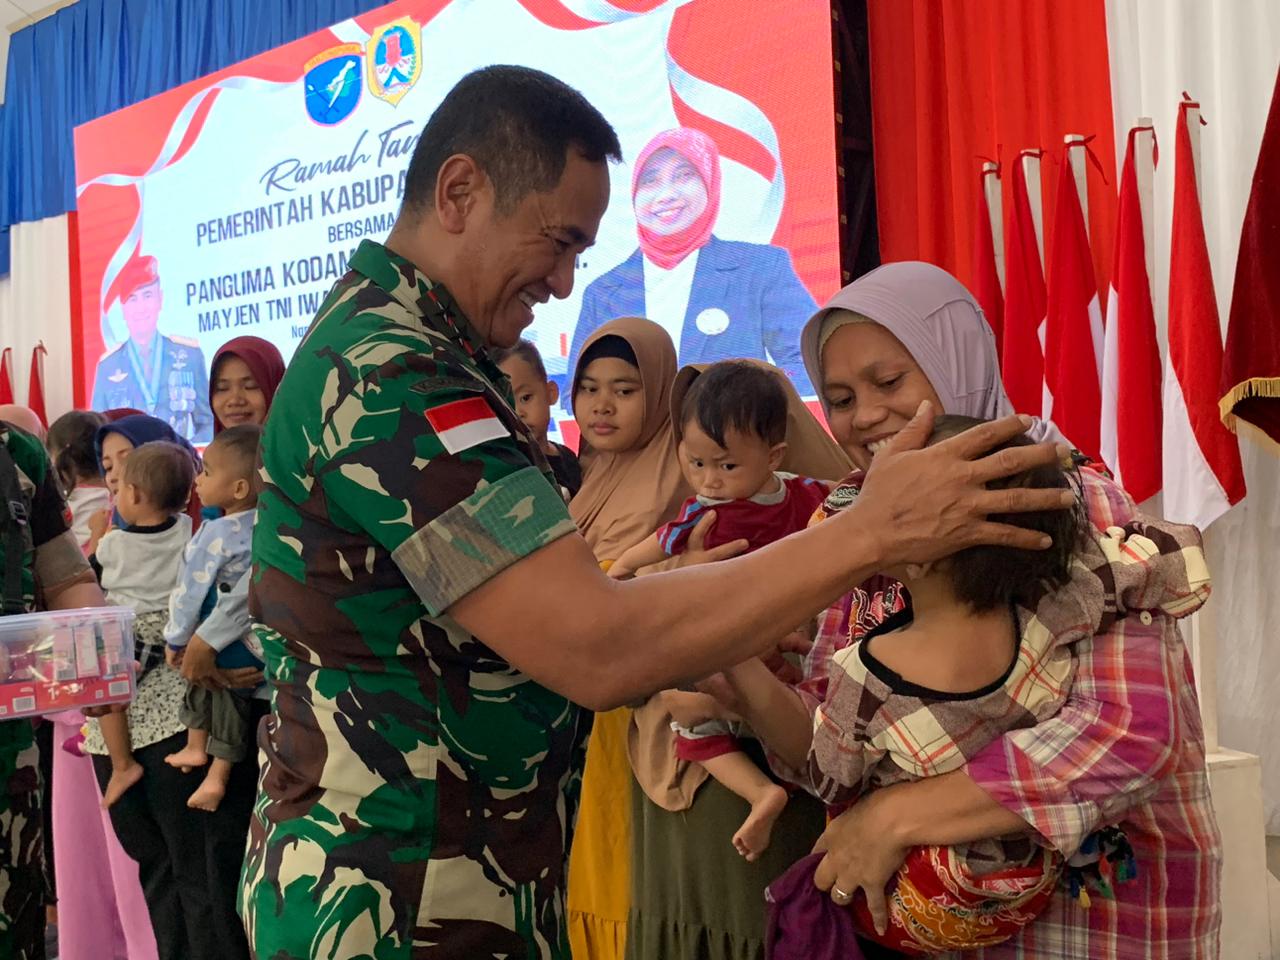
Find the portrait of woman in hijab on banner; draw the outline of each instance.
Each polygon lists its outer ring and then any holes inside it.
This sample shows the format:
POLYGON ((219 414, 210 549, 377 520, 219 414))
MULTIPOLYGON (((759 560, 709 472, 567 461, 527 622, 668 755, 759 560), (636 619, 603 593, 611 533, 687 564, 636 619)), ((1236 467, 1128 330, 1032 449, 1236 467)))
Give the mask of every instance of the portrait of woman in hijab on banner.
POLYGON ((799 353, 800 331, 817 306, 798 276, 786 249, 775 245, 718 239, 713 232, 721 204, 721 161, 716 142, 702 132, 680 127, 656 135, 638 155, 632 174, 632 201, 640 245, 630 257, 592 282, 586 289, 573 338, 568 367, 573 370, 584 343, 604 324, 621 316, 644 316, 660 324, 673 338, 680 366, 736 358, 767 360, 784 369, 803 397, 814 393, 799 353))

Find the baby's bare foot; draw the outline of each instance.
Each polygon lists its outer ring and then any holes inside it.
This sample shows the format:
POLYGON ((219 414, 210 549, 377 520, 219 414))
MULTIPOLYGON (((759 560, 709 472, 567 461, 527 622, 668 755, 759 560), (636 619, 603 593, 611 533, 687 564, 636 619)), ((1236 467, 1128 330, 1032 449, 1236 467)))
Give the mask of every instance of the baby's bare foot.
POLYGON ((788 798, 786 790, 775 783, 752 807, 751 812, 740 828, 732 838, 733 845, 748 862, 754 862, 767 848, 771 839, 771 833, 775 823, 785 808, 788 798))
POLYGON ((171 766, 179 768, 185 773, 195 768, 205 766, 208 762, 207 752, 197 747, 189 746, 165 757, 165 762, 171 766))
POLYGON ((144 774, 144 768, 135 761, 128 766, 118 769, 113 769, 107 784, 103 791, 103 797, 101 803, 102 809, 108 809, 124 796, 126 792, 141 780, 144 774))

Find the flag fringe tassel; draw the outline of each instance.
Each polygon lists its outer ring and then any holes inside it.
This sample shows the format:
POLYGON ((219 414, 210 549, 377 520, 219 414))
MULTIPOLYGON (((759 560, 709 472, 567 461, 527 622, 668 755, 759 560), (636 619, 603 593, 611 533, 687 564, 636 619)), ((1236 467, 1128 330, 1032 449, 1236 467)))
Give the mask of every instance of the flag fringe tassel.
MULTIPOLYGON (((1257 398, 1280 399, 1280 377, 1253 377, 1240 382, 1221 398, 1219 405, 1222 422, 1228 429, 1237 434, 1242 421, 1232 412, 1237 405, 1247 399, 1257 398)), ((1256 439, 1262 440, 1264 446, 1280 455, 1280 441, 1270 436, 1267 432, 1247 421, 1243 421, 1244 425, 1256 439)))

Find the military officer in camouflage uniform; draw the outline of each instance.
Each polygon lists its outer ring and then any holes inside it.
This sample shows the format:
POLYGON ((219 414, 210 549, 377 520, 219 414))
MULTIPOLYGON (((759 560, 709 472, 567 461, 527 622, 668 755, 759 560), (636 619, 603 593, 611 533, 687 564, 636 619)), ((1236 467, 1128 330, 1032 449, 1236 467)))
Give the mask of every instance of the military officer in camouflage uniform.
MULTIPOLYGON (((967 449, 942 445, 920 452, 884 452, 856 507, 829 522, 748 557, 626 583, 609 582, 571 521, 543 455, 514 412, 509 385, 485 351, 515 344, 538 302, 570 294, 576 257, 593 241, 610 192, 607 161, 618 159, 619 143, 608 123, 578 93, 537 70, 495 66, 464 77, 430 118, 409 167, 404 205, 386 246, 364 241, 322 307, 278 389, 262 443, 264 490, 259 500, 250 602, 265 655, 273 708, 258 734, 264 763, 246 859, 241 909, 258 960, 569 958, 564 912, 565 865, 589 723, 580 706, 602 710, 747 659, 886 563, 930 559, 999 532, 1005 543, 1020 533, 979 522, 993 506, 967 449), (736 606, 706 601, 732 594, 736 606)), ((1045 508, 1044 491, 1000 492, 1002 510, 1045 508)), ((1056 457, 1051 447, 1005 459, 1005 473, 1056 457)), ((932 421, 906 431, 903 446, 922 445, 932 421)), ((1023 429, 1014 419, 988 431, 987 443, 1023 429)))
POLYGON ((205 443, 212 439, 213 417, 209 404, 208 371, 198 342, 190 338, 160 334, 157 327, 163 300, 155 257, 135 254, 123 267, 107 294, 107 306, 119 299, 130 336, 100 359, 95 376, 92 405, 97 411, 125 407, 143 410, 167 423, 180 435, 194 443, 205 443))
MULTIPOLYGON (((0 421, 0 577, 4 615, 34 611, 38 599, 44 609, 72 609, 103 604, 103 596, 69 526, 64 501, 45 450, 36 438, 9 424, 0 421), (11 566, 7 560, 19 552, 21 561, 11 566)), ((32 722, 28 719, 0 720, 0 958, 7 960, 44 960, 45 909, 39 773, 32 722)))

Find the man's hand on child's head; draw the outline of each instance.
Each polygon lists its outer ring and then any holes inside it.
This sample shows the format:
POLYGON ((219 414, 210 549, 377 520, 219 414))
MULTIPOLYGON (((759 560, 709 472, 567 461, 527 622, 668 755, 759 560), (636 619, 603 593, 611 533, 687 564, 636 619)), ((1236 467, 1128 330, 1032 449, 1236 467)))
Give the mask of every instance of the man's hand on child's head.
POLYGON ((1060 454, 1055 445, 1046 443, 991 450, 1025 433, 1030 420, 1012 416, 980 425, 924 449, 935 421, 932 405, 926 400, 913 419, 875 457, 855 506, 829 521, 858 526, 880 542, 876 554, 884 568, 945 558, 966 547, 984 544, 1030 549, 1047 549, 1051 538, 1036 531, 990 520, 991 515, 1065 509, 1074 505, 1074 494, 1069 490, 1012 487, 997 490, 987 489, 988 481, 1015 475, 1037 466, 1058 463, 1060 454))

